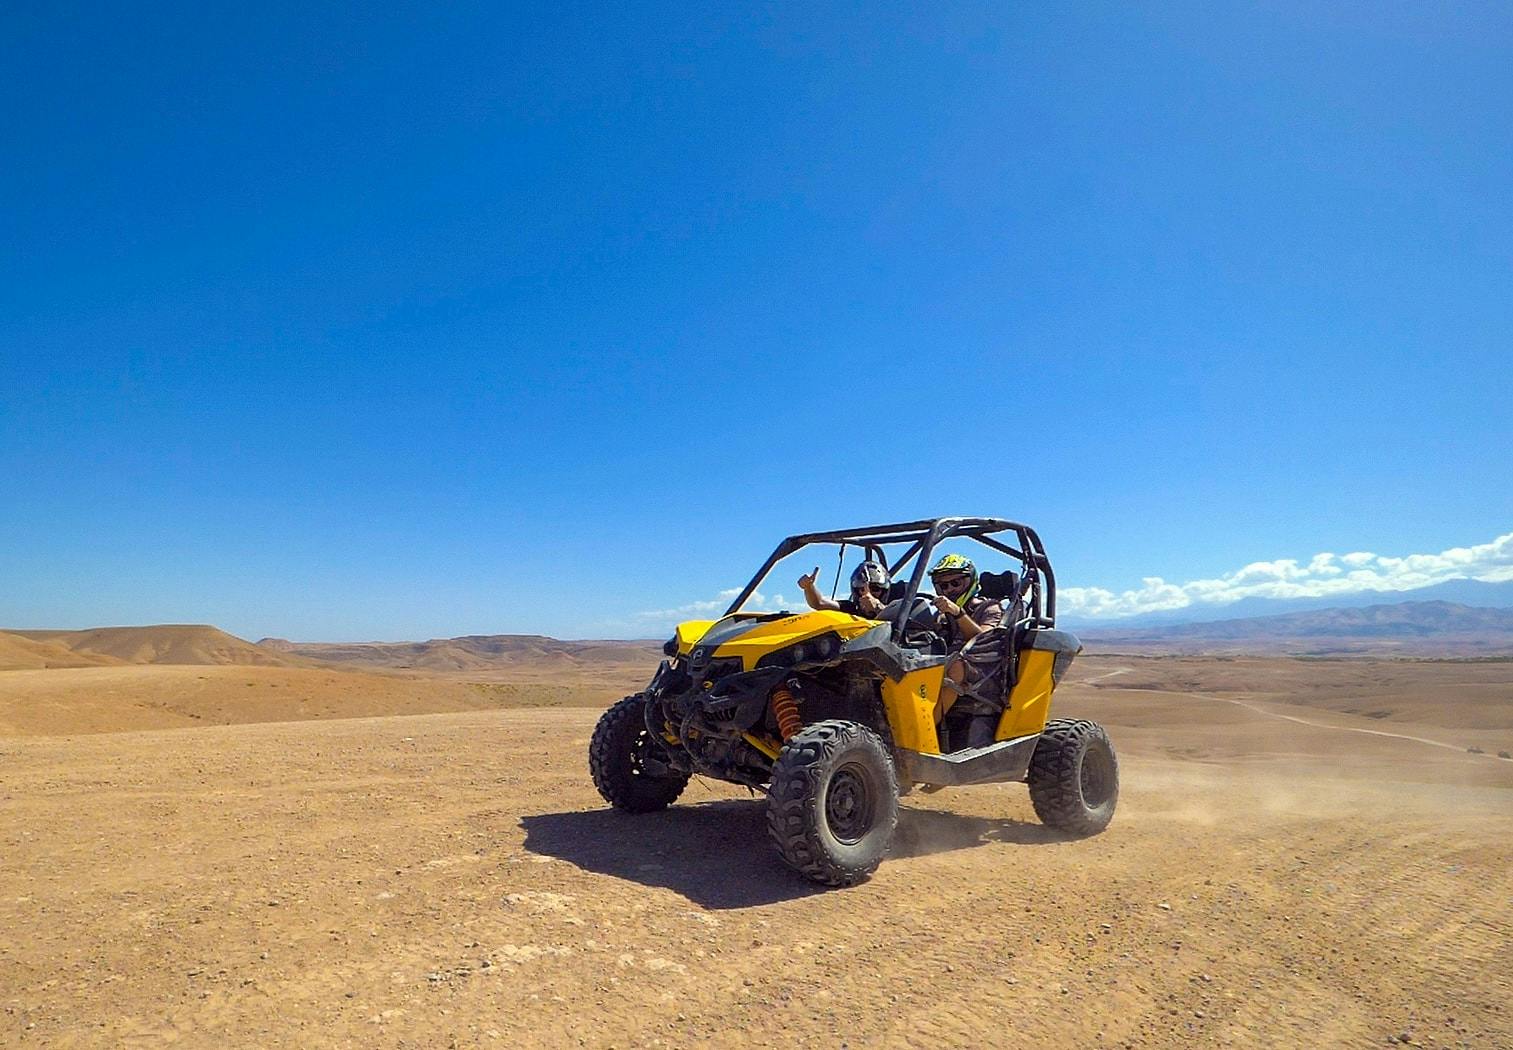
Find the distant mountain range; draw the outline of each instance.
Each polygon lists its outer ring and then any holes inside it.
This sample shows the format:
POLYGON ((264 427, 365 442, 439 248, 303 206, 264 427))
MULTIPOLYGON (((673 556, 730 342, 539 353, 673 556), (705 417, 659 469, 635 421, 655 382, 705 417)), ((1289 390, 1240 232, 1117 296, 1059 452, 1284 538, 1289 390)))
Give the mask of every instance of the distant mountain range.
MULTIPOLYGON (((476 635, 416 642, 302 643, 267 637, 254 644, 208 625, 156 625, 75 630, 0 630, 0 670, 153 664, 251 665, 452 672, 506 672, 531 676, 571 671, 599 676, 620 674, 630 667, 651 669, 660 655, 660 645, 652 641, 566 641, 538 635, 476 635)), ((1200 622, 1158 623, 1127 621, 1109 626, 1071 625, 1090 651, 1143 653, 1337 655, 1432 657, 1513 657, 1513 607, 1475 607, 1445 599, 1316 609, 1200 622)))
POLYGON ((0 630, 0 669, 31 669, 146 664, 301 666, 303 660, 257 646, 209 625, 165 624, 144 626, 106 627, 77 630, 0 630))
POLYGON ((653 668, 660 655, 660 644, 648 641, 565 641, 537 635, 478 635, 414 642, 300 643, 266 637, 256 644, 262 648, 318 662, 377 668, 441 671, 477 671, 527 667, 535 669, 621 663, 628 660, 647 662, 653 668))
POLYGON ((339 665, 353 669, 406 669, 440 672, 527 670, 532 671, 617 672, 630 665, 652 669, 660 657, 660 644, 652 641, 564 641, 537 635, 490 635, 391 643, 299 643, 268 637, 254 644, 209 625, 169 624, 75 630, 0 629, 0 670, 13 670, 154 664, 205 665, 248 665, 306 667, 339 665))
POLYGON ((1330 608, 1206 622, 1077 629, 1077 633, 1089 650, 1226 654, 1359 655, 1446 656, 1450 657, 1513 656, 1513 608, 1484 608, 1437 600, 1368 605, 1355 608, 1330 608))

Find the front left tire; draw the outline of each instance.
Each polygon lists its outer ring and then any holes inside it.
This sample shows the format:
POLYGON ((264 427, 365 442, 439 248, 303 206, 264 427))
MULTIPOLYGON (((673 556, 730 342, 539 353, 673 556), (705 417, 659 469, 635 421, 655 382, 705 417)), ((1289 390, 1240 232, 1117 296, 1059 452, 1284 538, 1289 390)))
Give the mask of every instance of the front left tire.
POLYGON ((898 784, 892 755, 877 734, 859 723, 843 720, 827 720, 808 725, 786 742, 773 768, 768 803, 768 834, 786 865, 810 880, 828 886, 850 886, 865 880, 875 871, 891 843, 898 817, 898 784))

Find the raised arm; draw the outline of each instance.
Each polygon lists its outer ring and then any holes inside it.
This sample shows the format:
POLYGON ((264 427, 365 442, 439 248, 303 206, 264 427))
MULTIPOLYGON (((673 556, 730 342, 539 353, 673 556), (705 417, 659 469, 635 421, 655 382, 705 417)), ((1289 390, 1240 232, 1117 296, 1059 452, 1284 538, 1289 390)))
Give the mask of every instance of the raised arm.
POLYGON ((806 602, 810 608, 816 610, 839 611, 841 606, 835 601, 820 594, 816 586, 816 579, 820 567, 816 567, 812 572, 801 576, 797 582, 803 592, 806 602))

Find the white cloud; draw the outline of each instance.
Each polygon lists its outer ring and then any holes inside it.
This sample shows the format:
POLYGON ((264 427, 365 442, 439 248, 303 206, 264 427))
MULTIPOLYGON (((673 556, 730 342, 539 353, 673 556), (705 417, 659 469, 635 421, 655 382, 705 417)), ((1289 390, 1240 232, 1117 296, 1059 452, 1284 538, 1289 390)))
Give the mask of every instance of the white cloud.
POLYGON ((1485 544, 1451 549, 1435 554, 1416 554, 1403 557, 1386 557, 1367 552, 1316 554, 1305 564, 1293 559, 1252 563, 1221 577, 1174 584, 1155 576, 1143 579, 1141 588, 1117 592, 1095 587, 1058 589, 1058 611, 1092 619, 1108 619, 1184 608, 1197 604, 1225 605, 1250 597, 1277 598, 1319 598, 1367 592, 1403 592, 1461 579, 1495 582, 1513 581, 1513 533, 1507 533, 1485 544))
POLYGON ((1333 563, 1336 557, 1333 553, 1321 553, 1314 556, 1308 567, 1308 572, 1317 576, 1336 576, 1344 571, 1333 563))
MULTIPOLYGON (((717 598, 692 602, 673 608, 638 612, 636 616, 639 621, 649 624, 673 624, 688 619, 721 616, 740 592, 740 587, 720 591, 717 598)), ((758 591, 752 594, 743 606, 744 612, 776 612, 795 607, 781 594, 766 596, 758 591)))

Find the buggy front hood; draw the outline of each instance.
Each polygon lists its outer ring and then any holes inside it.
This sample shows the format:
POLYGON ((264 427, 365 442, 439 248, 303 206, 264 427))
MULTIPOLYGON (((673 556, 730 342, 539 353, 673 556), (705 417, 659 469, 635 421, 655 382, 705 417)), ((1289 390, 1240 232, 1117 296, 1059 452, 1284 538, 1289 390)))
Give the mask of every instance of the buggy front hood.
POLYGON ((794 614, 736 614, 717 621, 689 621, 677 626, 678 648, 680 655, 691 656, 696 647, 701 663, 711 659, 740 658, 744 670, 754 669, 760 657, 825 633, 837 634, 844 640, 849 640, 876 626, 878 622, 838 611, 821 610, 794 614))

